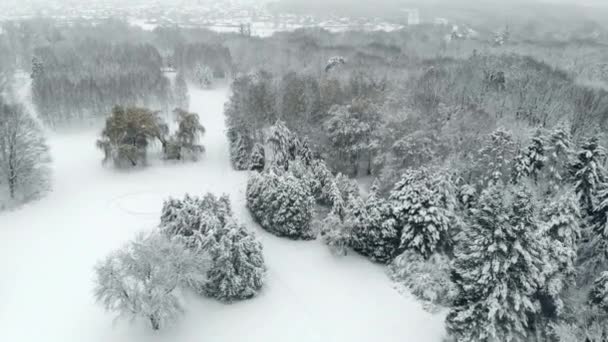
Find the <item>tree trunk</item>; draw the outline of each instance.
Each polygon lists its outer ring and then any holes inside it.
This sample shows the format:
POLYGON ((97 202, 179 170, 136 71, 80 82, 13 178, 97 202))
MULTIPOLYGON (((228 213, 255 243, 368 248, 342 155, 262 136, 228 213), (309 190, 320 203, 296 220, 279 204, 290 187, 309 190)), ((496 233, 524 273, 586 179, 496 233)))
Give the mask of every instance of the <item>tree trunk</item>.
POLYGON ((159 330, 160 328, 160 324, 157 317, 154 315, 150 315, 150 320, 152 327, 153 330, 159 330))

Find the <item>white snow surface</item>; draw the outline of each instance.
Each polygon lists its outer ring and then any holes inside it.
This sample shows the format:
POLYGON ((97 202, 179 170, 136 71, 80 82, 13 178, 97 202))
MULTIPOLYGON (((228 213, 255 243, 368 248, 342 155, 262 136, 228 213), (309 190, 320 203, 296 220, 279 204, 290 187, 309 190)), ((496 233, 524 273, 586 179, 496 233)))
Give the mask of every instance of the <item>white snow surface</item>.
POLYGON ((227 143, 224 132, 223 104, 227 99, 228 89, 191 90, 191 110, 199 113, 207 131, 203 141, 207 149, 205 157, 197 163, 177 164, 156 163, 144 169, 123 171, 101 166, 102 154, 94 146, 100 129, 75 133, 51 134, 49 140, 53 157, 54 190, 44 198, 13 211, 0 213, 0 342, 158 342, 315 341, 375 342, 408 341, 440 342, 444 335, 443 316, 426 313, 418 302, 395 291, 383 268, 359 256, 334 257, 320 241, 293 241, 273 236, 260 229, 252 220, 245 207, 246 172, 236 172, 230 167, 227 143), (138 231, 156 229, 163 199, 188 193, 201 194, 208 192, 229 193, 238 219, 257 232, 262 241, 269 271, 263 291, 254 299, 228 305, 190 294, 185 295, 185 313, 179 322, 154 333, 145 321, 115 321, 113 313, 106 312, 93 300, 94 264, 134 237, 138 231))

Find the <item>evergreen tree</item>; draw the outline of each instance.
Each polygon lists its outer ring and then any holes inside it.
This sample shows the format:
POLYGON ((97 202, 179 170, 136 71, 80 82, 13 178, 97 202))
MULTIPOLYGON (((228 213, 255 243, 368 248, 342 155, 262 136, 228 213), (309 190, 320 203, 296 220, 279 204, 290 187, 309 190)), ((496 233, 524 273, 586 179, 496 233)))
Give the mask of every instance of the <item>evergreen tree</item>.
POLYGON ((580 206, 586 215, 592 215, 595 208, 595 197, 598 191, 606 181, 606 172, 603 166, 606 155, 605 149, 599 145, 598 139, 594 137, 584 142, 577 153, 574 161, 571 166, 571 174, 580 203, 580 206))
POLYGON ((208 280, 204 287, 204 292, 209 296, 228 302, 251 298, 260 290, 263 284, 266 269, 262 252, 262 245, 252 232, 247 230, 244 226, 237 224, 233 221, 229 221, 225 226, 219 227, 208 234, 205 245, 211 257, 211 266, 207 274, 208 280))
POLYGON ((608 314, 608 272, 602 272, 598 278, 594 281, 593 285, 589 294, 589 303, 597 307, 603 311, 608 314))
POLYGON ((393 258, 400 243, 400 237, 395 226, 396 222, 392 216, 389 203, 379 195, 379 183, 376 179, 372 185, 369 194, 367 198, 361 207, 362 214, 357 221, 358 224, 354 225, 352 232, 352 245, 355 250, 375 261, 384 263, 389 262, 393 258))
POLYGON ((542 237, 545 243, 544 252, 546 256, 546 261, 543 269, 546 279, 546 283, 540 291, 541 306, 545 317, 556 318, 562 315, 564 310, 564 303, 562 297, 564 292, 575 285, 576 264, 578 245, 581 235, 579 223, 580 215, 576 196, 571 192, 564 192, 561 196, 549 199, 549 203, 543 208, 541 215, 543 224, 542 229, 542 237))
POLYGON ((546 152, 545 141, 544 137, 539 130, 533 138, 529 146, 517 156, 514 168, 514 174, 513 179, 515 183, 519 182, 524 177, 531 177, 536 183, 538 180, 539 174, 545 165, 547 159, 546 152))
POLYGON ((549 134, 547 145, 546 156, 547 156, 544 180, 548 183, 548 192, 555 193, 561 188, 564 183, 568 181, 568 169, 572 155, 572 144, 570 135, 565 127, 559 126, 549 134))
POLYGON ((177 108, 181 108, 185 110, 189 109, 190 103, 190 98, 188 93, 188 89, 187 84, 183 72, 179 71, 176 76, 174 88, 174 92, 175 104, 177 108))
POLYGON ((265 158, 265 152, 264 147, 261 143, 256 143, 253 148, 250 158, 249 165, 249 169, 255 171, 261 172, 264 170, 266 161, 265 158))
POLYGON ((449 210, 446 206, 441 191, 436 182, 426 170, 407 171, 400 182, 396 184, 390 195, 392 211, 396 221, 396 226, 401 233, 401 241, 400 250, 413 248, 427 258, 438 249, 444 247, 449 244, 448 231, 451 219, 449 210))
POLYGON ((466 239, 457 251, 453 266, 452 276, 459 289, 459 293, 451 310, 447 317, 447 329, 457 341, 528 341, 528 320, 537 314, 538 307, 533 297, 542 281, 542 259, 538 242, 535 233, 537 226, 531 195, 521 188, 516 188, 508 191, 504 186, 497 184, 486 189, 482 194, 477 207, 471 210, 469 231, 466 239))
POLYGON ((311 227, 314 200, 310 193, 310 189, 298 178, 288 172, 277 175, 272 169, 261 174, 254 173, 250 178, 247 185, 247 205, 255 220, 265 229, 276 235, 299 239, 311 239, 315 237, 311 227))
POLYGON ((600 272, 608 270, 608 186, 604 185, 597 195, 596 205, 591 215, 589 226, 586 230, 583 243, 580 250, 580 255, 581 267, 579 272, 584 283, 588 283, 594 276, 600 272))

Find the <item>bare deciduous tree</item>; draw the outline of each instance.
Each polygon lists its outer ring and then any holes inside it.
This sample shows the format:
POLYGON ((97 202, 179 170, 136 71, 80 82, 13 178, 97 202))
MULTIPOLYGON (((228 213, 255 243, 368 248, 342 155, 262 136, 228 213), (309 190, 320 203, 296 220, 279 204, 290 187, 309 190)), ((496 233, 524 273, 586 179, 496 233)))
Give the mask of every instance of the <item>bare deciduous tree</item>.
POLYGON ((10 202, 16 202, 27 201, 37 196, 49 187, 49 169, 47 165, 50 161, 49 150, 43 135, 42 129, 36 120, 19 105, 5 104, 0 98, 0 188, 6 188, 10 202))

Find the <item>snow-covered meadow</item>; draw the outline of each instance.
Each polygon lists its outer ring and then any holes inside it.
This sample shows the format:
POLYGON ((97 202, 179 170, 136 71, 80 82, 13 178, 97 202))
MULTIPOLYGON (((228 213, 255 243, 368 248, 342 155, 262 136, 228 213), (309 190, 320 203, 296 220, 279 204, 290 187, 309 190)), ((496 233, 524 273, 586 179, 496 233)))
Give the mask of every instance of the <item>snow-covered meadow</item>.
POLYGON ((0 215, 0 341, 13 342, 43 341, 47 342, 228 341, 430 341, 440 341, 444 335, 443 315, 428 314, 417 301, 400 294, 394 289, 383 268, 359 256, 336 257, 319 241, 293 241, 273 236, 258 228, 245 208, 245 192, 247 173, 234 171, 230 164, 224 129, 223 104, 227 100, 228 88, 210 90, 191 89, 191 111, 199 113, 207 132, 203 140, 206 150, 205 156, 197 163, 173 164, 157 162, 146 168, 128 171, 121 171, 101 165, 102 154, 94 146, 100 129, 68 133, 50 133, 49 138, 53 160, 53 191, 40 200, 0 215), (93 293, 94 265, 111 251, 127 242, 139 231, 156 229, 163 199, 186 194, 227 193, 232 200, 237 217, 251 229, 255 229, 263 244, 268 271, 268 277, 261 294, 253 299, 229 305, 190 294, 184 294, 186 312, 177 325, 153 333, 145 322, 114 321, 114 316, 95 303, 93 293))

